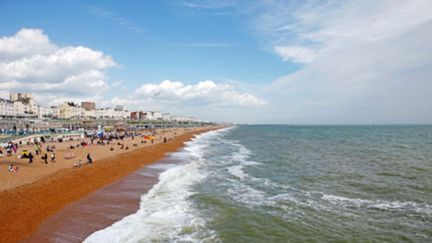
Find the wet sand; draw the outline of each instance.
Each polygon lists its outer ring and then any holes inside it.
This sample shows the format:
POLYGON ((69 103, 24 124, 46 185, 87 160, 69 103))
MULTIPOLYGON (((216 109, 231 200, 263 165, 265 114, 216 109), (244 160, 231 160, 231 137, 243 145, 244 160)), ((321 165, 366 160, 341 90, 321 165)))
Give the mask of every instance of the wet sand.
POLYGON ((159 174, 162 170, 156 170, 148 167, 144 167, 88 195, 68 205, 42 223, 34 233, 23 242, 81 242, 87 237, 94 232, 105 228, 126 216, 135 213, 139 208, 139 204, 141 196, 150 190, 153 185, 157 183, 159 174))
MULTIPOLYGON (((63 169, 49 176, 45 177, 30 184, 23 185, 16 188, 0 192, 0 238, 2 242, 14 242, 22 240, 31 235, 43 221, 70 203, 80 199, 94 201, 94 198, 90 200, 83 197, 95 190, 115 181, 147 164, 154 162, 164 157, 167 152, 173 152, 182 147, 184 142, 190 140, 194 134, 200 133, 205 131, 217 129, 213 127, 183 134, 169 141, 165 144, 161 143, 150 146, 139 148, 126 153, 122 153, 96 161, 94 164, 78 168, 63 169)), ((126 215, 136 211, 138 204, 136 203, 137 199, 126 199, 124 203, 130 205, 123 208, 128 209, 120 214, 126 215), (134 209, 131 205, 135 205, 134 209)), ((77 228, 77 232, 89 226, 80 227, 79 222, 73 221, 73 211, 69 211, 72 220, 67 223, 62 227, 69 227, 72 232, 73 225, 77 228)), ((109 218, 103 219, 99 219, 99 225, 93 225, 94 229, 112 223, 118 219, 109 218)), ((136 196, 149 188, 152 184, 149 179, 149 185, 139 188, 134 192, 136 196)), ((85 213, 81 216, 90 218, 94 217, 85 213)), ((56 223, 54 227, 61 227, 61 224, 56 223)), ((110 210, 107 203, 104 210, 110 210)), ((105 193, 109 197, 112 193, 105 193)), ((83 218, 78 221, 87 220, 83 218)), ((115 202, 114 198, 111 202, 115 202)))

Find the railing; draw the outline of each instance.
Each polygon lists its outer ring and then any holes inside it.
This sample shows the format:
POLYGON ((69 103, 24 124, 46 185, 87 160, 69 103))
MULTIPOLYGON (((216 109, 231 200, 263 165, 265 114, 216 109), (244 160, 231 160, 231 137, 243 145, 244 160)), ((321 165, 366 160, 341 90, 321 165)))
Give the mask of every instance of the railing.
POLYGON ((27 137, 36 136, 51 136, 69 134, 77 134, 82 133, 84 132, 74 131, 65 132, 67 131, 63 132, 56 132, 58 133, 48 132, 31 133, 20 135, 15 135, 7 137, 4 137, 0 138, 0 143, 7 143, 10 141, 27 137))

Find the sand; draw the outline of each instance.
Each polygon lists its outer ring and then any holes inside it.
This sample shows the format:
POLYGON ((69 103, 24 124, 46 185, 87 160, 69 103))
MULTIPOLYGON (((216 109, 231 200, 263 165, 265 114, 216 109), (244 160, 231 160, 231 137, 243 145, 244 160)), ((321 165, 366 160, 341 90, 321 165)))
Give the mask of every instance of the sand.
MULTIPOLYGON (((217 127, 193 129, 188 131, 173 130, 163 136, 169 137, 168 143, 163 143, 163 137, 158 137, 158 143, 151 146, 140 143, 141 139, 129 140, 124 142, 129 145, 130 151, 120 150, 116 145, 114 151, 110 151, 110 146, 97 146, 74 149, 76 159, 70 160, 58 159, 56 163, 42 164, 40 158, 37 158, 32 166, 27 166, 27 160, 21 161, 22 165, 18 173, 7 173, 7 165, 10 161, 1 160, 0 172, 0 182, 2 190, 0 194, 0 241, 5 242, 16 242, 24 239, 34 232, 43 221, 68 204, 81 198, 89 193, 126 175, 145 165, 156 161, 164 157, 167 152, 172 152, 182 147, 184 142, 190 140, 194 134, 218 128, 217 127), (72 168, 73 163, 76 163, 79 158, 86 162, 85 157, 89 151, 95 161, 92 165, 85 165, 79 168, 72 168), (134 142, 139 146, 133 146, 134 142), (173 138, 176 131, 177 136, 173 138)), ((69 153, 67 142, 57 148, 57 158, 63 157, 63 153, 69 153)))
MULTIPOLYGON (((136 213, 140 206, 141 196, 146 193, 158 182, 159 176, 162 171, 149 166, 145 166, 130 174, 103 187, 67 205, 53 215, 46 219, 24 242, 60 242, 77 243, 82 242, 92 233, 105 228, 120 220, 126 216, 136 213)), ((155 163, 170 163, 170 161, 164 158, 155 163)))
MULTIPOLYGON (((56 145, 56 163, 51 163, 50 160, 51 153, 47 153, 49 163, 45 164, 41 158, 43 155, 35 155, 34 150, 36 146, 24 146, 19 148, 18 153, 10 157, 0 158, 0 191, 16 188, 16 187, 34 182, 46 177, 66 168, 72 168, 74 163, 78 163, 80 159, 84 164, 87 160, 86 157, 89 152, 94 160, 100 160, 114 156, 140 148, 151 145, 150 141, 144 144, 141 143, 142 137, 135 137, 134 139, 128 138, 123 141, 116 141, 112 144, 103 146, 97 145, 82 147, 74 149, 68 148, 72 145, 75 146, 82 141, 90 143, 89 139, 78 140, 60 143, 56 142, 49 142, 44 144, 42 154, 46 153, 45 147, 51 145, 56 145), (28 159, 18 159, 17 156, 24 149, 32 151, 34 158, 33 164, 29 166, 28 159), (8 167, 11 163, 19 168, 19 173, 8 173, 8 167), (74 154, 76 158, 70 159, 64 159, 65 154, 74 154), (124 147, 128 146, 129 150, 121 149, 117 142, 123 143, 124 147), (113 147, 113 151, 109 150, 113 147)), ((179 128, 174 129, 165 129, 163 135, 161 130, 157 130, 158 134, 155 138, 154 143, 159 143, 163 142, 163 138, 172 139, 176 136, 186 133, 190 129, 179 128)))

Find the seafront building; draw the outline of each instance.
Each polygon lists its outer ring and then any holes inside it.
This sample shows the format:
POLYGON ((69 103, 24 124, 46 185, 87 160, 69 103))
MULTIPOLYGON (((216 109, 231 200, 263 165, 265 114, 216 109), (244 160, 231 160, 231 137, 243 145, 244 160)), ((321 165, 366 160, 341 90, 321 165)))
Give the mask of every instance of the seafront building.
POLYGON ((147 112, 141 111, 134 111, 136 112, 131 112, 130 116, 131 120, 147 120, 152 121, 159 120, 163 120, 163 117, 161 112, 159 111, 145 111, 147 112))
POLYGON ((11 93, 8 99, 0 98, 0 117, 8 119, 36 119, 41 121, 48 120, 123 120, 156 122, 160 121, 171 122, 198 122, 199 120, 192 117, 172 115, 168 113, 163 113, 159 111, 130 111, 125 109, 125 107, 118 105, 113 108, 109 107, 101 108, 97 108, 96 103, 89 101, 82 101, 80 104, 72 102, 65 102, 58 106, 41 106, 36 102, 31 93, 11 93))
POLYGON ((162 120, 169 121, 171 121, 171 115, 168 113, 163 113, 162 116, 162 120))
POLYGON ((28 117, 38 117, 39 109, 38 105, 33 102, 31 95, 27 94, 22 96, 17 94, 11 94, 9 100, 7 99, 0 98, 0 117, 6 118, 13 117, 21 117, 19 118, 28 117))
POLYGON ((117 108, 114 108, 109 107, 105 108, 101 108, 96 110, 95 113, 95 118, 98 119, 109 119, 122 120, 127 119, 131 116, 130 115, 129 111, 117 108))
MULTIPOLYGON (((36 116, 36 118, 39 114, 39 106, 35 101, 33 98, 32 94, 28 93, 11 93, 10 96, 10 100, 15 103, 19 106, 22 106, 24 109, 24 114, 28 114, 31 116, 36 116)), ((23 110, 19 108, 18 107, 18 111, 20 112, 23 110)))
POLYGON ((59 113, 59 117, 60 119, 83 118, 84 116, 84 109, 76 104, 72 102, 65 102, 60 106, 59 113))
POLYGON ((10 100, 0 98, 0 116, 3 117, 11 117, 18 113, 16 112, 14 102, 13 102, 10 100))

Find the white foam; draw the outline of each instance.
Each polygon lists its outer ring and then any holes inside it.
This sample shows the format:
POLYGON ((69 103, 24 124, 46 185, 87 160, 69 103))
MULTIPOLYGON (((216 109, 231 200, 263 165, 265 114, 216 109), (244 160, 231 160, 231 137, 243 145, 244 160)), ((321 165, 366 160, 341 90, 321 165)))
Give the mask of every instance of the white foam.
POLYGON ((231 187, 227 190, 227 192, 230 196, 232 198, 236 201, 241 203, 247 206, 253 207, 254 206, 259 206, 263 205, 266 201, 266 193, 244 184, 238 183, 237 184, 234 180, 231 187))
POLYGON ((190 164, 175 167, 163 172, 160 176, 160 181, 146 194, 141 199, 141 205, 138 212, 125 218, 109 227, 103 230, 94 233, 84 242, 136 242, 144 239, 149 241, 156 240, 170 240, 174 239, 176 235, 180 233, 184 227, 198 227, 202 226, 204 222, 199 218, 195 217, 190 204, 187 199, 192 193, 187 189, 196 181, 202 179, 199 174, 195 173, 197 167, 196 163, 188 163, 190 164))
POLYGON ((423 214, 432 215, 432 206, 428 204, 424 203, 418 203, 410 201, 397 201, 375 200, 370 200, 354 198, 349 198, 340 196, 330 195, 323 194, 322 199, 326 200, 332 204, 338 205, 346 207, 351 207, 375 209, 394 211, 411 211, 423 214))
POLYGON ((239 144, 238 147, 238 151, 232 154, 232 159, 236 161, 243 162, 249 158, 251 154, 251 151, 246 148, 242 145, 239 144))
POLYGON ((155 163, 157 164, 152 164, 146 167, 153 169, 164 170, 166 170, 176 166, 175 164, 171 163, 155 163))
MULTIPOLYGON (((204 227, 206 221, 199 216, 189 199, 193 195, 192 186, 196 183, 203 180, 207 175, 200 170, 200 165, 204 162, 201 156, 206 146, 208 140, 220 134, 226 130, 216 131, 202 134, 186 144, 184 151, 187 151, 193 159, 187 161, 189 163, 177 165, 168 169, 160 174, 158 183, 146 194, 141 197, 140 209, 134 214, 128 216, 108 227, 102 230, 95 232, 86 239, 85 242, 132 242, 145 241, 150 242, 155 241, 159 242, 184 241, 197 241, 197 236, 200 239, 215 239, 215 235, 204 227)), ((176 152, 171 155, 176 157, 176 152)))
POLYGON ((234 165, 236 166, 232 166, 228 168, 228 171, 233 175, 237 177, 242 180, 246 177, 248 176, 244 173, 244 172, 242 168, 244 167, 241 165, 234 165))

